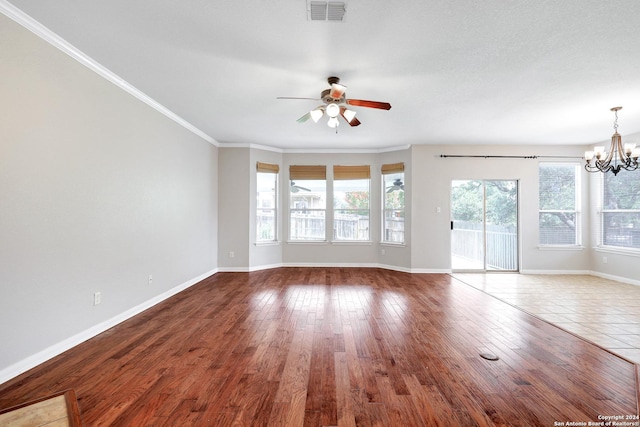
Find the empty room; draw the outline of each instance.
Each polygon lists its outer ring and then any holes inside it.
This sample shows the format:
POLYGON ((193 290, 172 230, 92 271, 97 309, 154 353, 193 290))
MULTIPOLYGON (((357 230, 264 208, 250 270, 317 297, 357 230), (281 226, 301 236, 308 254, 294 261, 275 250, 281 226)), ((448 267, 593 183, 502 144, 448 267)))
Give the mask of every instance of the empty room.
POLYGON ((310 0, 153 2, 0 0, 0 425, 246 426, 504 426, 639 425, 640 301, 640 77, 639 3, 633 0, 497 1, 322 1, 310 0))

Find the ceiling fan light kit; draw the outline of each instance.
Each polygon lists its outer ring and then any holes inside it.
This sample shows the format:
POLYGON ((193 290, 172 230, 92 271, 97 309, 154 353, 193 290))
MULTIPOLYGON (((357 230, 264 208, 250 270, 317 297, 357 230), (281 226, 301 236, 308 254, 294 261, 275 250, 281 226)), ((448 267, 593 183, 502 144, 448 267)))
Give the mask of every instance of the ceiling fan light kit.
MULTIPOLYGON (((346 98, 346 91, 347 87, 339 83, 340 79, 337 77, 329 77, 327 80, 331 87, 322 91, 319 100, 326 104, 315 108, 296 120, 300 123, 305 123, 310 117, 316 124, 325 113, 329 117, 327 125, 332 128, 337 128, 340 122, 338 116, 342 117, 350 126, 354 127, 362 124, 356 117, 356 111, 348 109, 346 105, 386 110, 391 109, 391 105, 386 102, 352 99, 346 98)), ((297 99, 314 100, 314 98, 280 97, 276 99, 297 99)))
POLYGON ((638 159, 640 156, 640 148, 636 148, 636 144, 630 143, 622 144, 621 136, 617 130, 618 112, 623 107, 614 107, 610 109, 615 113, 614 128, 614 133, 611 138, 611 143, 608 151, 605 151, 605 146, 597 146, 591 151, 586 151, 584 157, 586 162, 585 169, 589 172, 600 172, 604 173, 611 172, 615 175, 623 169, 630 171, 638 169, 639 164, 638 159))
POLYGON ((317 123, 324 113, 324 107, 319 107, 315 109, 310 111, 310 113, 309 113, 314 122, 317 123))
POLYGON ((338 105, 334 103, 330 103, 326 108, 326 114, 331 118, 336 118, 338 115, 340 111, 340 107, 338 107, 338 105))
POLYGON ((343 114, 344 117, 349 123, 352 122, 356 114, 356 112, 352 110, 349 110, 345 108, 343 114))

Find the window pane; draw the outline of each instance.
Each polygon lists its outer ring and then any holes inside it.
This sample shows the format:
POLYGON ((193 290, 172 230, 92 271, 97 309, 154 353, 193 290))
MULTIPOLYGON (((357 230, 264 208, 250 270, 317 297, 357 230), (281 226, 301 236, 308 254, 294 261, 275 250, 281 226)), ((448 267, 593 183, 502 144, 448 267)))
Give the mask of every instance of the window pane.
POLYGON ((576 166, 569 164, 543 164, 541 163, 539 167, 539 210, 565 210, 576 211, 576 166))
POLYGON ((572 245, 576 244, 576 214, 565 212, 540 212, 539 217, 539 243, 545 245, 572 245))
POLYGON ((326 180, 298 180, 296 181, 290 181, 290 240, 326 240, 325 212, 326 208, 326 180))
POLYGON ((603 212, 603 244, 605 245, 640 249, 640 212, 603 212))
POLYGON ((352 180, 334 180, 334 225, 333 240, 369 240, 369 179, 356 179, 352 180))
POLYGON ((539 245, 579 245, 579 218, 577 194, 578 190, 577 180, 579 175, 579 166, 575 164, 547 163, 539 163, 539 245))
POLYGON ((404 187, 404 172, 389 174, 383 174, 384 196, 384 215, 383 234, 382 238, 383 242, 398 243, 404 243, 405 196, 404 187))
POLYGON ((293 209, 326 209, 326 180, 299 180, 297 181, 290 181, 290 207, 293 209))
POLYGON ((640 171, 635 171, 631 172, 623 171, 616 176, 611 173, 604 174, 604 186, 603 209, 640 209, 640 171))
POLYGON ((404 210, 404 173, 383 175, 384 179, 384 186, 385 190, 384 195, 385 209, 395 209, 404 210))
POLYGON ((276 241, 275 226, 275 210, 259 209, 257 213, 257 241, 276 241))
POLYGON ((334 208, 365 209, 369 209, 369 179, 359 179, 357 180, 340 180, 334 181, 334 208))
POLYGON ((334 240, 369 240, 369 209, 364 210, 336 210, 334 213, 334 240))
POLYGON ((325 210, 301 210, 291 209, 290 226, 290 240, 325 240, 326 236, 325 229, 325 210))
POLYGON ((256 234, 257 241, 276 241, 276 222, 277 178, 277 174, 273 173, 268 173, 258 172, 256 181, 257 189, 256 234))
POLYGON ((400 243, 404 243, 404 210, 385 210, 384 231, 383 241, 387 242, 400 243))

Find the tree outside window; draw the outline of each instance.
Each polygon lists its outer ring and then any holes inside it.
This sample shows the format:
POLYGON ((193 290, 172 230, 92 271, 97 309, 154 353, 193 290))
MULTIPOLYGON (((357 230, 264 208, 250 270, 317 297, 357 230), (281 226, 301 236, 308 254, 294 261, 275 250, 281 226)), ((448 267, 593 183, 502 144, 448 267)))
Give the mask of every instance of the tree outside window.
POLYGON ((640 249, 640 171, 623 171, 616 175, 610 173, 602 174, 602 209, 600 217, 601 223, 601 245, 605 246, 635 249, 640 249))
POLYGON ((404 244, 405 208, 404 172, 400 172, 383 174, 383 188, 384 194, 383 198, 384 202, 383 213, 383 232, 382 241, 386 243, 404 244))
POLYGON ((580 168, 578 164, 547 163, 539 163, 539 244, 544 245, 580 245, 579 224, 579 188, 578 181, 580 168))
POLYGON ((369 215, 370 199, 369 195, 370 179, 350 179, 346 180, 334 180, 334 234, 333 239, 337 241, 342 240, 355 240, 366 241, 370 239, 369 215))

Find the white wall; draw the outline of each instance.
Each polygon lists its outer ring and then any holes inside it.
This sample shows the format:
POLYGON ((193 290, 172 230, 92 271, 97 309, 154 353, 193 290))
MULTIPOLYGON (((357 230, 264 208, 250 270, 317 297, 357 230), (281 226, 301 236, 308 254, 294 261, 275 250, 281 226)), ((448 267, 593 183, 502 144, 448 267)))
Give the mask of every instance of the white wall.
MULTIPOLYGON (((540 161, 578 162, 584 147, 574 146, 549 147, 545 146, 516 147, 496 146, 450 146, 413 146, 413 225, 412 269, 420 271, 450 271, 450 188, 452 179, 513 179, 519 181, 520 262, 520 270, 531 272, 584 272, 588 270, 588 249, 542 250, 538 247, 538 165, 540 161), (577 159, 548 158, 528 159, 484 158, 440 158, 442 154, 448 155, 527 156, 575 156, 577 159)), ((588 240, 588 215, 583 215, 583 239, 588 240)), ((587 191, 583 189, 583 211, 588 212, 587 191)))
POLYGON ((217 268, 217 148, 128 94, 4 16, 0 15, 0 212, 0 383, 110 325, 115 320, 212 272, 217 268), (101 292, 102 304, 93 306, 94 292, 101 292))

